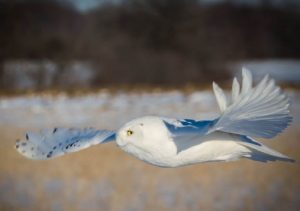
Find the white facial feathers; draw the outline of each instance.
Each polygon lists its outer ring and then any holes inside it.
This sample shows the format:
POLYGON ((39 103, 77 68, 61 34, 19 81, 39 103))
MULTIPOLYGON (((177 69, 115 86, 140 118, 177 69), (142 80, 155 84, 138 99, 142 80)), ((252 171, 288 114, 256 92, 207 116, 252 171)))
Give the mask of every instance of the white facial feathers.
POLYGON ((117 143, 121 148, 127 145, 131 145, 136 146, 142 148, 151 148, 159 146, 162 142, 167 141, 170 136, 168 130, 165 125, 162 118, 154 116, 147 116, 133 120, 128 123, 118 131, 117 136, 117 143))

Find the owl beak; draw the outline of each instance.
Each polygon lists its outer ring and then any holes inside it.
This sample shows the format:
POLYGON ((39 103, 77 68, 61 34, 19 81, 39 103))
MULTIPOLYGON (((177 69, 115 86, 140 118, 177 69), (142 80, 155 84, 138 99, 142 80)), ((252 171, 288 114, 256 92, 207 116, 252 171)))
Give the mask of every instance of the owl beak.
POLYGON ((123 147, 127 145, 128 143, 129 142, 125 142, 123 136, 123 134, 118 133, 116 137, 116 142, 119 147, 123 147))

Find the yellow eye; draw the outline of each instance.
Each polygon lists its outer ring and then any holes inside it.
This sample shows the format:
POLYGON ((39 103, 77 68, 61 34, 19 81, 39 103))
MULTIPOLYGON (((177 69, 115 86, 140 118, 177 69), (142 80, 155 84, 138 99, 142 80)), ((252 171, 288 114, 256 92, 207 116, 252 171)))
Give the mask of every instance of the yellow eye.
POLYGON ((127 130, 127 136, 129 136, 133 135, 133 131, 131 130, 127 130))

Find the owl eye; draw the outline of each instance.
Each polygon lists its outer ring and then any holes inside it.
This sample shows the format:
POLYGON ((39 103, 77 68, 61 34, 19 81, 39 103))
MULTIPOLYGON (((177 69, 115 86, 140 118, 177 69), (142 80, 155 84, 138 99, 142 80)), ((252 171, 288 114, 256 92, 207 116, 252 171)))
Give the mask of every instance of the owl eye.
POLYGON ((133 131, 131 130, 127 130, 127 136, 129 136, 133 135, 133 131))

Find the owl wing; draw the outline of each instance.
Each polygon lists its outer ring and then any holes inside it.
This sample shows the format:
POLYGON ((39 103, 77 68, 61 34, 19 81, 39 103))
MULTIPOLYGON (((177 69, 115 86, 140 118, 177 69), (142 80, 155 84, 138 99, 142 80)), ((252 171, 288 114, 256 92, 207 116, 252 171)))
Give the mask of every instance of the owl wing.
POLYGON ((238 81, 234 78, 232 88, 232 95, 231 99, 227 99, 223 91, 218 85, 214 83, 213 86, 214 91, 221 113, 220 117, 214 120, 208 121, 201 121, 186 119, 181 120, 169 119, 164 119, 164 122, 173 140, 177 146, 179 152, 190 146, 188 143, 193 141, 197 137, 206 135, 216 131, 220 131, 230 133, 246 136, 265 138, 272 138, 284 130, 291 122, 292 118, 289 114, 289 98, 281 91, 279 87, 275 85, 274 81, 267 76, 256 86, 252 88, 252 77, 251 72, 246 69, 243 69, 243 80, 241 90, 238 81))
POLYGON ((236 79, 233 80, 231 100, 228 100, 220 87, 214 83, 213 87, 217 101, 221 111, 221 115, 216 121, 214 125, 209 132, 220 131, 261 138, 272 138, 283 131, 292 121, 292 118, 289 114, 289 99, 280 89, 275 83, 273 79, 269 79, 266 75, 257 86, 252 87, 252 77, 251 72, 244 68, 243 71, 243 80, 240 92, 240 85, 236 79))
POLYGON ((31 159, 44 160, 56 157, 63 155, 67 153, 75 152, 89 147, 97 144, 109 142, 115 140, 115 132, 107 130, 98 130, 90 128, 83 129, 71 128, 55 128, 50 130, 48 129, 37 132, 28 132, 23 140, 17 140, 15 146, 18 152, 24 156, 31 159))
POLYGON ((203 121, 199 121, 191 119, 170 119, 164 118, 163 121, 169 133, 170 137, 173 141, 177 148, 177 153, 181 152, 195 144, 199 144, 199 142, 194 143, 194 139, 200 140, 196 137, 204 136, 208 133, 209 129, 213 126, 214 122, 214 121, 207 120, 203 121))

